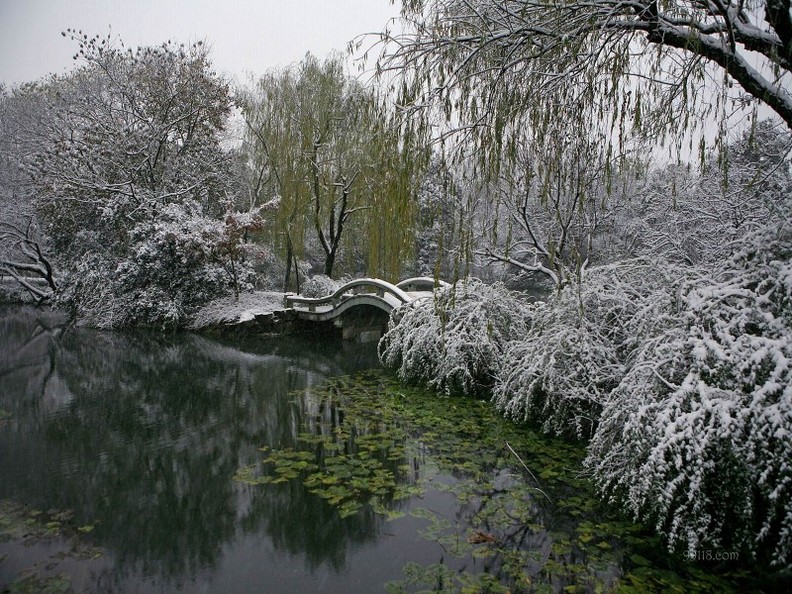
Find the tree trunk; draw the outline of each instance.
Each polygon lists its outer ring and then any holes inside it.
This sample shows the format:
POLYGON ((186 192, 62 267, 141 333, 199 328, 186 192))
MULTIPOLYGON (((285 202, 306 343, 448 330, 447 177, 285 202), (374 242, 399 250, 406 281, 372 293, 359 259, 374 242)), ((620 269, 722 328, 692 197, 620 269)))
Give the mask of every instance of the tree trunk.
POLYGON ((331 251, 327 253, 325 261, 324 274, 332 279, 332 274, 334 266, 336 255, 336 251, 335 246, 331 251))
POLYGON ((284 283, 283 287, 284 292, 288 292, 291 274, 291 269, 293 257, 293 247, 290 235, 287 230, 287 242, 286 249, 287 247, 286 258, 286 269, 284 283))

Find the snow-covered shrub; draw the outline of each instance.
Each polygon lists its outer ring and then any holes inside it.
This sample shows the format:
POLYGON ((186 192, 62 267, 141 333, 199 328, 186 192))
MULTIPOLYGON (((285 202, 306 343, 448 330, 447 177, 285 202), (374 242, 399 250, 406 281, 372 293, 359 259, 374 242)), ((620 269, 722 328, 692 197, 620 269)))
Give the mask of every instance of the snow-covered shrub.
POLYGON ((329 277, 323 274, 319 274, 312 277, 301 286, 301 294, 306 297, 318 298, 328 296, 337 290, 340 285, 335 281, 329 277))
POLYGON ((661 327, 668 324, 674 308, 675 286, 682 270, 652 260, 633 260, 589 269, 581 284, 568 286, 534 311, 532 326, 526 334, 513 342, 504 354, 494 391, 495 406, 513 420, 539 422, 544 430, 561 435, 573 435, 579 438, 590 438, 596 426, 601 409, 626 372, 639 345, 661 327))
MULTIPOLYGON (((231 291, 233 279, 217 256, 218 246, 223 245, 224 222, 201 216, 197 208, 191 209, 186 205, 168 205, 160 214, 158 220, 138 225, 131 234, 134 244, 130 257, 119 264, 116 270, 117 294, 131 297, 121 325, 143 325, 171 328, 184 326, 193 310, 231 291)), ((235 276, 242 290, 251 290, 252 270, 243 262, 235 262, 235 276)))
POLYGON ((116 319, 126 306, 126 300, 120 303, 114 294, 113 276, 114 264, 96 253, 89 253, 81 260, 72 271, 66 273, 62 279, 59 291, 54 294, 54 305, 69 312, 71 316, 92 327, 104 329, 109 329, 118 326, 116 319))
POLYGON ((186 203, 164 206, 156 219, 140 223, 130 231, 126 257, 120 259, 114 255, 103 255, 93 251, 87 254, 63 283, 64 289, 57 297, 57 301, 90 326, 102 328, 119 328, 137 325, 161 328, 176 328, 186 325, 190 315, 199 307, 230 292, 235 282, 243 291, 252 289, 253 271, 244 260, 234 260, 234 275, 228 270, 226 223, 200 215, 198 206, 186 203))
POLYGON ((471 278, 437 291, 434 299, 423 299, 397 309, 391 319, 387 333, 383 337, 379 346, 381 362, 385 365, 396 369, 403 380, 423 380, 436 389, 447 393, 458 391, 471 395, 483 395, 492 387, 503 353, 511 340, 527 332, 533 307, 499 284, 488 285, 477 279, 471 278))
POLYGON ((690 554, 703 546, 746 550, 784 568, 792 565, 792 222, 787 221, 752 234, 738 252, 723 264, 719 274, 690 281, 682 288, 680 322, 646 343, 603 410, 601 423, 590 445, 587 461, 600 488, 621 500, 637 516, 653 520, 672 548, 681 548, 690 554))

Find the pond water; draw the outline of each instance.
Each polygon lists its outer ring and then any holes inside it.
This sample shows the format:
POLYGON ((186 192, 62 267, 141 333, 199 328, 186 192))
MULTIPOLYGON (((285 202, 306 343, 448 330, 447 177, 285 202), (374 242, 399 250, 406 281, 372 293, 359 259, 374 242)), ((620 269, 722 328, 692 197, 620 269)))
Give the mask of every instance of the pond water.
POLYGON ((404 386, 379 369, 374 347, 293 338, 225 344, 192 334, 107 333, 63 326, 55 315, 30 308, 0 307, 0 592, 412 592, 416 591, 477 592, 727 591, 746 588, 753 578, 738 567, 686 562, 666 554, 652 534, 603 507, 580 474, 583 448, 542 437, 495 416, 487 403, 438 396, 416 387, 404 386))

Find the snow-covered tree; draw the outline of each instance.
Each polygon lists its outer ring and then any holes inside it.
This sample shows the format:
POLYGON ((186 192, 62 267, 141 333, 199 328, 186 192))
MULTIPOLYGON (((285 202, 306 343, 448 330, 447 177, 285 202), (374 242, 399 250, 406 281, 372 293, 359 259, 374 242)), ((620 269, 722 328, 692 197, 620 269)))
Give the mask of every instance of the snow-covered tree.
POLYGON ((436 290, 435 299, 425 298, 398 309, 379 345, 380 358, 384 365, 395 368, 402 379, 410 381, 421 380, 443 392, 457 391, 471 395, 484 395, 492 388, 501 362, 501 358, 510 341, 525 334, 530 323, 530 306, 516 294, 499 285, 488 285, 477 279, 460 280, 457 284, 436 290))
POLYGON ((415 262, 414 273, 418 276, 432 276, 443 279, 451 279, 459 276, 460 261, 466 257, 465 250, 466 236, 469 226, 466 216, 468 211, 458 183, 447 162, 438 157, 434 157, 428 166, 423 179, 418 189, 416 198, 417 204, 416 213, 414 258, 415 262))
POLYGON ((585 136, 569 138, 563 134, 565 124, 561 124, 549 142, 540 147, 522 146, 512 161, 502 166, 496 180, 483 185, 482 190, 487 196, 488 214, 481 219, 484 225, 484 240, 476 252, 488 262, 505 264, 518 272, 543 276, 556 290, 578 280, 592 261, 594 240, 603 222, 608 216, 608 189, 615 160, 601 150, 602 142, 591 141, 585 136))
POLYGON ((29 191, 26 174, 19 164, 28 156, 34 152, 45 129, 47 120, 47 102, 41 99, 38 85, 29 84, 7 93, 0 87, 0 275, 11 277, 31 296, 39 302, 48 299, 57 288, 55 264, 52 257, 49 238, 44 234, 37 216, 35 198, 29 191))
POLYGON ((55 271, 47 251, 46 238, 41 234, 34 215, 20 216, 8 212, 0 222, 0 276, 10 276, 36 301, 41 302, 49 300, 58 287, 55 278, 55 271))
MULTIPOLYGON (((70 273, 60 299, 77 313, 92 317, 99 324, 97 312, 120 311, 102 324, 143 323, 169 326, 184 322, 185 310, 238 285, 238 249, 229 245, 229 236, 219 231, 205 232, 207 225, 223 228, 221 217, 228 217, 229 160, 221 145, 221 136, 232 106, 227 84, 211 70, 207 49, 199 42, 188 47, 171 43, 134 50, 116 47, 112 39, 65 32, 77 42, 79 67, 66 76, 46 81, 38 93, 48 104, 46 128, 36 150, 25 157, 30 189, 58 257, 70 273), (141 304, 140 316, 136 308, 119 309, 116 305, 127 302, 141 304), (229 264, 228 273, 222 274, 224 264, 229 264)), ((243 240, 240 234, 233 234, 236 244, 243 240)), ((260 213, 251 211, 250 224, 260 213)))
POLYGON ((635 184, 629 200, 619 202, 607 232, 613 242, 614 257, 652 256, 688 264, 717 263, 729 257, 741 239, 773 219, 785 216, 792 205, 792 137, 782 126, 764 120, 706 159, 700 172, 688 166, 670 165, 650 171, 640 184, 635 184))
POLYGON ((744 551, 770 559, 779 569, 792 567, 792 335, 792 221, 788 215, 750 234, 735 252, 713 272, 688 281, 680 292, 679 321, 645 341, 624 377, 604 405, 599 427, 590 446, 587 462, 601 488, 626 505, 636 516, 654 521, 658 531, 666 536, 670 546, 691 553, 704 546, 744 551))

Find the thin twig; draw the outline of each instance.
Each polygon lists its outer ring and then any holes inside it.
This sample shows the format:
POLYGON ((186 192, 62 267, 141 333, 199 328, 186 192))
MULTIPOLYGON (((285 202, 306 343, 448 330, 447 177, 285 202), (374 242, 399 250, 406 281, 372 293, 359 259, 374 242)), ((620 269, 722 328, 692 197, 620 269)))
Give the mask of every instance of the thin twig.
MULTIPOLYGON (((538 480, 525 463, 522 459, 512 447, 508 442, 505 442, 506 446, 511 452, 518 460, 524 468, 538 485, 540 484, 538 480)), ((552 501, 546 493, 537 486, 536 489, 539 492, 552 503, 552 501)))

